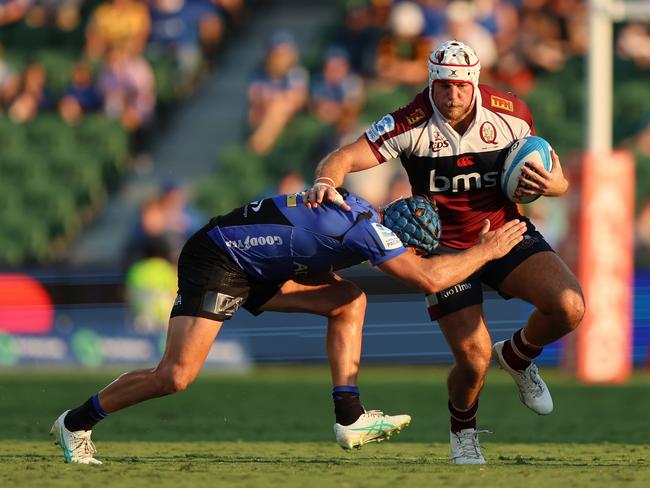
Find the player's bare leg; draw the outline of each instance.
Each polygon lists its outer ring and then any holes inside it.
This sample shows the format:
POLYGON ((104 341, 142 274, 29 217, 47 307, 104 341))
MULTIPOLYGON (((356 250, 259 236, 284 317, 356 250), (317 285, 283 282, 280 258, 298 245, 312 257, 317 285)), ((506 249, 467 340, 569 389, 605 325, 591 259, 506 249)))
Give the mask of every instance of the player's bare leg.
POLYGON ((365 294, 355 285, 334 274, 329 273, 287 281, 275 296, 261 307, 262 310, 286 312, 302 312, 313 313, 326 317, 328 321, 327 341, 326 345, 331 372, 336 416, 335 433, 339 444, 346 449, 359 447, 365 443, 382 440, 389 437, 395 432, 399 432, 410 423, 410 417, 406 415, 389 416, 377 411, 366 412, 360 401, 357 379, 359 370, 362 340, 362 329, 365 316, 366 300, 365 294))
POLYGON ((326 346, 329 360, 333 385, 347 385, 356 386, 360 363, 363 322, 365 317, 366 303, 365 294, 355 285, 334 274, 329 273, 287 281, 282 287, 261 309, 267 311, 312 313, 326 317, 328 321, 328 329, 326 346))
POLYGON ((509 274, 500 287, 502 292, 515 296, 535 305, 535 309, 522 329, 517 330, 509 340, 499 342, 494 345, 495 354, 501 367, 510 373, 517 384, 521 401, 538 414, 550 414, 553 409, 552 398, 533 361, 542 351, 544 347, 576 329, 584 316, 585 304, 581 289, 574 275, 557 255, 551 252, 541 252, 530 257, 509 274))
POLYGON ((179 316, 170 319, 167 336, 166 350, 158 365, 154 369, 137 370, 123 374, 105 388, 99 392, 99 403, 106 413, 111 413, 146 400, 183 391, 193 382, 198 375, 221 327, 222 323, 204 318, 179 316))
POLYGON ((122 375, 79 407, 61 414, 54 423, 51 433, 56 436, 56 442, 62 446, 66 462, 85 464, 102 464, 94 458, 95 449, 90 438, 92 428, 107 415, 145 400, 183 391, 197 376, 220 328, 222 323, 203 318, 178 316, 171 318, 168 329, 166 350, 158 366, 152 369, 131 371, 122 375))
POLYGON ((555 253, 547 252, 541 252, 530 257, 511 272, 500 286, 500 290, 534 304, 536 308, 532 313, 524 329, 524 333, 529 342, 541 347, 552 343, 576 329, 582 320, 585 310, 585 303, 581 288, 576 278, 566 265, 555 253))
POLYGON ((440 318, 439 325, 453 353, 455 362, 449 374, 447 382, 449 395, 448 407, 450 412, 450 441, 452 464, 484 464, 485 462, 480 450, 478 435, 481 431, 476 431, 476 422, 479 395, 489 368, 492 349, 491 339, 484 320, 481 305, 473 305, 440 318))

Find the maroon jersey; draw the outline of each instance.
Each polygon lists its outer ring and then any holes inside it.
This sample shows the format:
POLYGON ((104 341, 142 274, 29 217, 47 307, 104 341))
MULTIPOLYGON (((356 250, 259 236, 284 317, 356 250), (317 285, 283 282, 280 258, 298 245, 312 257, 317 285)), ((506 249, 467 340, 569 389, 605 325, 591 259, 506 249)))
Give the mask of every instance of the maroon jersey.
POLYGON ((464 249, 475 244, 484 219, 489 219, 493 230, 519 215, 516 205, 505 197, 500 188, 500 175, 507 147, 515 140, 535 133, 529 107, 514 95, 480 84, 476 97, 476 117, 464 134, 460 135, 446 122, 432 102, 427 88, 417 95, 411 103, 385 116, 366 131, 366 138, 379 162, 399 157, 408 174, 413 193, 427 195, 436 201, 442 225, 442 246, 464 249))

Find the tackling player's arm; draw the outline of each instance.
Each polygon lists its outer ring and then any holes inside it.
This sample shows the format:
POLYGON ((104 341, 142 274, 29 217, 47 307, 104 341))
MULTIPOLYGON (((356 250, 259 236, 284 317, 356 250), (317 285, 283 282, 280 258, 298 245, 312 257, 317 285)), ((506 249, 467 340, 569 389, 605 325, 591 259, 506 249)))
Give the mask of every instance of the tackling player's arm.
POLYGON ((462 281, 478 270, 490 260, 497 259, 505 255, 517 244, 523 240, 523 235, 526 230, 526 224, 518 220, 511 220, 495 231, 489 231, 490 223, 487 219, 479 235, 480 242, 472 247, 457 254, 439 255, 428 258, 423 258, 411 253, 404 253, 377 266, 383 271, 395 277, 428 293, 436 293, 462 281))
POLYGON ((345 177, 348 173, 359 171, 373 167, 380 163, 371 149, 364 134, 354 142, 338 149, 331 153, 320 162, 316 170, 316 178, 314 186, 303 194, 303 200, 308 207, 315 208, 324 201, 338 204, 344 210, 351 210, 338 193, 335 188, 341 185, 345 177))

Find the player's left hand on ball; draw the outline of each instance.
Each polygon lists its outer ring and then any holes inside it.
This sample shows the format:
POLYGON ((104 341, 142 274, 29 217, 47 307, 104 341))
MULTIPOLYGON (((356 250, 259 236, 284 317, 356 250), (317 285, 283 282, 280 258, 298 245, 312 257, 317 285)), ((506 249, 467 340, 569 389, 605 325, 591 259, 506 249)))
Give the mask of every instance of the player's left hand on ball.
POLYGON ((523 169, 520 178, 522 184, 519 189, 522 195, 528 195, 559 196, 566 192, 568 188, 568 182, 564 177, 559 157, 553 149, 551 152, 552 163, 552 167, 551 171, 547 171, 537 163, 527 163, 523 169))

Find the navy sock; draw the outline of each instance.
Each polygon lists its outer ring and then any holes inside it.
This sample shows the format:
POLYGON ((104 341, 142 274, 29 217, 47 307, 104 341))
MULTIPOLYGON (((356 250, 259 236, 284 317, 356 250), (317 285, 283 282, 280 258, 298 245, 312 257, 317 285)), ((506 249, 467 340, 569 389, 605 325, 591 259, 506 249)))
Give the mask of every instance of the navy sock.
POLYGON ((359 388, 356 386, 350 386, 342 385, 333 387, 332 395, 334 400, 336 420, 336 422, 341 425, 349 425, 354 423, 365 411, 360 401, 359 392, 359 388))
POLYGON ((100 406, 97 393, 91 397, 82 405, 69 411, 64 420, 64 424, 67 429, 72 432, 83 430, 91 430, 100 421, 108 415, 100 406))

